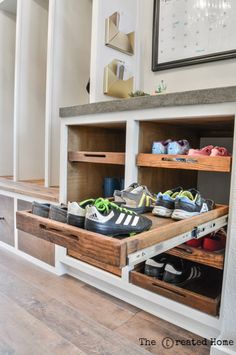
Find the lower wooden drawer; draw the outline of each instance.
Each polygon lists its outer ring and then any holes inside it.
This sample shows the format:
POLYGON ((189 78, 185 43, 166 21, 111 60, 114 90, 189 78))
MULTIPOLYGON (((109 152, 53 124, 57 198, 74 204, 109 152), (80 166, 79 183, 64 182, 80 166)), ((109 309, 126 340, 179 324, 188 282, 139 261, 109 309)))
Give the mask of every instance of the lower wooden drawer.
POLYGON ((1 241, 12 246, 14 246, 14 200, 13 198, 2 195, 0 195, 0 241, 1 241))
MULTIPOLYGON (((55 266, 55 245, 47 241, 40 239, 33 235, 22 231, 18 229, 18 248, 25 253, 38 259, 50 265, 55 266)), ((18 211, 29 209, 31 208, 31 203, 27 201, 22 200, 18 200, 17 203, 17 207, 18 211)))
POLYGON ((186 305, 199 310, 210 315, 215 316, 219 315, 220 296, 221 292, 222 276, 222 272, 219 270, 213 270, 210 268, 202 270, 205 274, 202 279, 197 280, 193 281, 184 287, 180 287, 176 286, 146 275, 143 272, 143 264, 139 268, 131 272, 130 281, 133 284, 175 301, 186 305))

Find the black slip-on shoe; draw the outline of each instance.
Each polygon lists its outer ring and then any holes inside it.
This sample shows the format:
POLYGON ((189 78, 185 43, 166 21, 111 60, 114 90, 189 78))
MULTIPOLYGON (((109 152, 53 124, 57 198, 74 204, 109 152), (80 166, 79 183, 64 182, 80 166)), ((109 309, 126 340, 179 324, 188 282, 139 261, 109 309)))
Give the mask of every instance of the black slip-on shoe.
POLYGON ((49 215, 49 219, 50 219, 63 223, 67 223, 67 207, 63 205, 52 205, 50 206, 49 215))
POLYGON ((36 215, 46 218, 50 217, 49 216, 50 204, 46 203, 41 203, 34 201, 32 204, 32 214, 36 215))

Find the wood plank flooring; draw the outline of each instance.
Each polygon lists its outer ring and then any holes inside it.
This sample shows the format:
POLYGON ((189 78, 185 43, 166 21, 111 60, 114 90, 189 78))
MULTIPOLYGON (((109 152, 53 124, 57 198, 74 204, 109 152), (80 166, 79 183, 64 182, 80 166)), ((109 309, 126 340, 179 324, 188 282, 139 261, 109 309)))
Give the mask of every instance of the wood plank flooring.
POLYGON ((146 313, 128 304, 68 276, 59 277, 41 269, 18 257, 0 248, 0 355, 18 354, 23 355, 39 355, 54 354, 63 355, 86 354, 103 354, 132 355, 147 354, 190 355, 194 354, 205 355, 210 353, 208 346, 195 347, 191 346, 175 346, 169 350, 165 350, 161 345, 161 340, 166 337, 185 340, 192 339, 200 339, 199 337, 160 319, 146 313), (140 345, 139 338, 155 339, 158 344, 144 346, 140 345))

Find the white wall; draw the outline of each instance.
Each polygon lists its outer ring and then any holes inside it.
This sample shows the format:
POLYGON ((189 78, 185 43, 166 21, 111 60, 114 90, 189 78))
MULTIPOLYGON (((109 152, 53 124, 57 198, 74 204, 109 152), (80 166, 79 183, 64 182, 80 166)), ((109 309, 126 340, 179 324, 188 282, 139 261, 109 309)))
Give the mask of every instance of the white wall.
POLYGON ((117 1, 105 0, 93 0, 93 13, 92 42, 91 65, 91 87, 90 102, 104 101, 109 100, 113 100, 115 99, 103 94, 103 85, 104 67, 110 63, 114 59, 122 60, 126 63, 130 72, 134 74, 135 78, 134 86, 139 86, 139 70, 138 66, 139 54, 139 47, 137 44, 138 39, 137 24, 137 17, 139 0, 121 0, 117 1), (121 14, 120 26, 120 30, 127 33, 134 31, 136 31, 135 53, 133 57, 113 49, 109 47, 105 46, 105 19, 117 11, 121 14))
POLYGON ((141 88, 149 93, 153 92, 161 80, 165 81, 168 87, 166 92, 174 92, 199 89, 236 85, 236 59, 215 62, 198 65, 190 66, 183 68, 174 69, 156 72, 155 73, 151 71, 152 41, 153 9, 153 0, 141 0, 140 17, 140 24, 139 28, 141 39, 141 88))
POLYGON ((0 175, 13 175, 13 127, 14 105, 14 80, 15 58, 15 47, 16 25, 16 20, 14 16, 6 12, 0 11, 0 41, 1 45, 0 58, 0 175))
POLYGON ((60 127, 59 108, 65 106, 71 106, 81 104, 85 104, 89 102, 89 96, 86 90, 86 86, 90 76, 91 27, 92 25, 92 0, 50 0, 49 21, 48 69, 47 70, 47 90, 46 113, 47 126, 46 131, 46 172, 49 171, 46 181, 46 185, 58 185, 59 175, 60 127))
POLYGON ((46 90, 46 74, 47 52, 48 14, 48 0, 18 0, 17 17, 17 40, 16 59, 17 63, 16 70, 15 123, 16 145, 15 144, 16 179, 22 180, 29 179, 44 179, 44 154, 45 132, 45 112, 46 90))

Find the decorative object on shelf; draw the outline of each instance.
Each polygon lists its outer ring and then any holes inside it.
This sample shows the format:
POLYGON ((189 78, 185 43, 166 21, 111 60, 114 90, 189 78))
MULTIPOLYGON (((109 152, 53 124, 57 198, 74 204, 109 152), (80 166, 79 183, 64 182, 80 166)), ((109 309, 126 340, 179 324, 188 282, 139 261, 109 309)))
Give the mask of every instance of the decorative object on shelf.
POLYGON ((149 94, 139 90, 137 90, 137 91, 129 93, 129 96, 132 97, 149 96, 151 95, 149 94))
POLYGON ((127 98, 129 97, 129 93, 133 90, 133 77, 128 78, 130 79, 124 80, 125 63, 121 61, 117 60, 114 60, 104 68, 104 94, 108 95, 109 96, 120 98, 127 98))
POLYGON ((154 96, 160 94, 164 93, 166 91, 167 87, 167 86, 164 82, 164 80, 161 80, 160 84, 158 85, 156 90, 155 90, 153 94, 154 96))
POLYGON ((153 49, 152 66, 152 70, 155 71, 179 67, 213 61, 232 58, 236 57, 236 37, 232 34, 236 32, 236 24, 235 20, 236 12, 236 8, 234 5, 235 0, 204 0, 188 1, 187 5, 185 0, 168 0, 155 0, 154 5, 153 49))
POLYGON ((127 54, 129 55, 133 55, 134 53, 134 46, 135 32, 133 32, 126 34, 124 33, 119 31, 120 15, 118 12, 113 13, 110 17, 106 19, 106 33, 105 44, 110 47, 117 50, 127 54))

